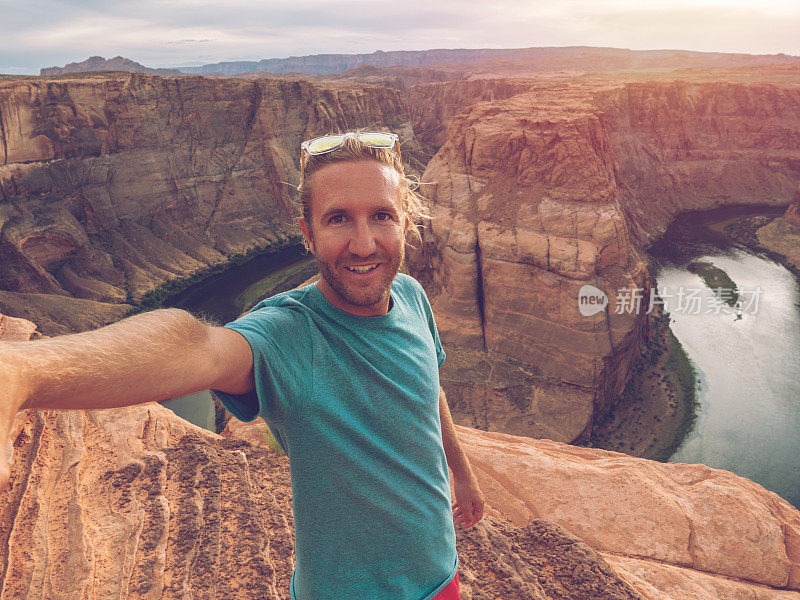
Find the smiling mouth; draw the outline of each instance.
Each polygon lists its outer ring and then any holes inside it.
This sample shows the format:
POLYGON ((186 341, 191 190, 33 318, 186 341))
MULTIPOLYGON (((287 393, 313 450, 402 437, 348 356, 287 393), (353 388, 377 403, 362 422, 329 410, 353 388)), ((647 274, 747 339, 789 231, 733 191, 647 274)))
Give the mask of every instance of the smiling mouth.
POLYGON ((368 273, 376 269, 381 263, 375 263, 368 265, 352 265, 345 268, 352 273, 363 274, 368 273))

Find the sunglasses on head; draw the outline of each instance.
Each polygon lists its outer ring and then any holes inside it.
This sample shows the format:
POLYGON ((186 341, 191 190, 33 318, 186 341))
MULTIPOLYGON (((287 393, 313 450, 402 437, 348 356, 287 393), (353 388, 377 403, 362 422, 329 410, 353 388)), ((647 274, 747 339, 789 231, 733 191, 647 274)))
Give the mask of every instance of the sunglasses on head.
POLYGON ((309 155, 318 155, 331 152, 343 146, 346 139, 351 138, 359 140, 361 144, 369 147, 381 149, 392 149, 396 144, 398 157, 402 165, 399 143, 399 136, 393 133, 377 132, 349 132, 342 134, 327 135, 304 141, 301 145, 301 179, 304 175, 304 169, 306 152, 309 155))

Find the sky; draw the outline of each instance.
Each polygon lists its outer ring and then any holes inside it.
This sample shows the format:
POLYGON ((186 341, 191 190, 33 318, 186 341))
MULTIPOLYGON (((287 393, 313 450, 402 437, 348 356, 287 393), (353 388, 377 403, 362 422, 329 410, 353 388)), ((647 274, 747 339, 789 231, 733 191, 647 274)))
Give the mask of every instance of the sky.
POLYGON ((353 54, 395 50, 420 50, 436 48, 518 48, 538 46, 603 46, 638 50, 669 49, 759 54, 784 53, 800 57, 800 0, 495 0, 487 10, 487 2, 446 0, 347 0, 339 3, 328 0, 214 0, 22 0, 0 0, 0 74, 38 74, 40 68, 82 61, 91 56, 124 56, 150 67, 180 67, 235 60, 254 60, 325 53, 353 54))

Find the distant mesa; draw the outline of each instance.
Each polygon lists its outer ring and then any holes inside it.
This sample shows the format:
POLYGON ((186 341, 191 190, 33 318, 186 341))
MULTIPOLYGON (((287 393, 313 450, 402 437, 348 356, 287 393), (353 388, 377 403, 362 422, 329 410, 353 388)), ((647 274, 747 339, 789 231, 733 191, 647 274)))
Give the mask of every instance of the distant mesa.
POLYGON ((82 62, 40 69, 40 76, 47 76, 94 71, 121 71, 168 76, 192 74, 234 76, 249 73, 290 74, 328 76, 356 70, 352 75, 360 78, 382 74, 378 69, 434 66, 452 74, 464 69, 467 63, 475 73, 475 64, 482 64, 486 71, 517 71, 521 70, 547 72, 650 71, 682 69, 735 68, 741 67, 798 65, 798 57, 781 54, 768 55, 698 52, 674 49, 666 50, 634 50, 604 47, 570 46, 499 49, 433 49, 417 51, 378 51, 366 54, 322 54, 265 59, 257 61, 232 61, 175 69, 150 68, 120 56, 110 59, 94 56, 82 62))
POLYGON ((618 48, 579 46, 563 47, 540 47, 501 49, 433 49, 418 51, 378 51, 367 54, 325 54, 267 59, 259 61, 245 61, 223 62, 195 67, 181 67, 183 73, 234 75, 250 72, 266 71, 277 74, 292 72, 314 75, 329 75, 368 65, 383 67, 442 65, 449 62, 449 70, 458 69, 458 63, 474 63, 486 61, 519 61, 538 65, 542 71, 551 71, 576 69, 584 71, 631 70, 650 70, 682 68, 725 68, 797 62, 798 57, 783 55, 758 55, 697 52, 673 49, 638 51, 618 48))
POLYGON ((84 61, 75 63, 70 63, 63 67, 50 67, 40 69, 40 76, 52 76, 73 73, 100 71, 119 71, 135 73, 144 73, 153 75, 168 76, 179 76, 184 73, 173 69, 153 68, 149 68, 139 63, 124 57, 118 56, 111 59, 106 59, 100 56, 93 56, 84 61))

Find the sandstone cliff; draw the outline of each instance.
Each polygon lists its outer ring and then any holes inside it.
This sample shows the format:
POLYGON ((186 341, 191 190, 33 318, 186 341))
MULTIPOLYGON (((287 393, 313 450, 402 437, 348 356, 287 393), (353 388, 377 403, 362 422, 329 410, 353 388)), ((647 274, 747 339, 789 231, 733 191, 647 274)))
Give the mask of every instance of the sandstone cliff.
POLYGON ((789 206, 783 216, 775 219, 755 232, 758 245, 772 253, 779 259, 782 264, 794 272, 800 282, 800 186, 794 200, 789 206))
POLYGON ((627 222, 618 203, 614 157, 598 116, 582 86, 554 85, 533 88, 505 99, 474 104, 453 117, 447 131, 447 140, 429 164, 422 181, 434 215, 421 252, 412 256, 413 270, 428 284, 443 339, 465 350, 450 353, 455 360, 443 370, 453 408, 463 423, 500 431, 570 441, 580 437, 590 428, 593 418, 623 386, 644 334, 645 320, 634 315, 613 313, 616 289, 649 287, 646 267, 631 245, 627 222), (579 313, 578 290, 587 283, 609 292, 610 309, 586 318, 579 313), (469 360, 469 349, 494 355, 482 356, 491 374, 507 370, 515 378, 460 378, 461 363, 469 360))
POLYGON ((402 134, 404 161, 425 173, 422 188, 436 214, 421 248, 410 256, 411 271, 427 283, 450 359, 445 364, 444 378, 458 422, 482 428, 569 441, 585 437, 593 422, 623 387, 646 334, 646 316, 617 310, 618 290, 645 289, 641 302, 646 308, 650 281, 640 248, 659 235, 678 212, 738 202, 787 204, 800 179, 798 84, 734 83, 718 79, 569 77, 493 78, 417 85, 405 96, 396 89, 350 82, 107 75, 56 80, 3 81, 0 93, 0 310, 36 321, 47 334, 86 329, 118 318, 148 293, 168 281, 194 275, 252 250, 284 245, 294 240, 289 183, 295 183, 299 141, 325 131, 360 126, 386 126, 402 134), (586 318, 578 311, 577 292, 586 283, 606 291, 610 301, 605 311, 586 318))
MULTIPOLYGON (((800 151, 796 142, 800 133, 800 86, 673 80, 638 82, 588 80, 533 82, 523 91, 484 82, 463 82, 417 86, 416 98, 443 98, 457 108, 422 108, 415 119, 422 124, 435 113, 449 119, 444 142, 425 170, 422 188, 434 213, 421 250, 411 254, 411 271, 426 282, 443 339, 454 346, 442 373, 458 422, 486 429, 570 441, 585 436, 595 418, 623 388, 645 335, 650 279, 641 248, 660 234, 678 212, 735 203, 787 204, 800 181, 800 151), (583 285, 593 285, 609 295, 606 310, 587 318, 578 311, 578 292, 583 285), (623 293, 631 297, 642 288, 641 309, 623 304, 623 293), (506 97, 479 101, 499 89, 506 97)), ((435 132, 430 141, 443 139, 435 132)))
POLYGON ((209 79, 197 77, 170 79, 138 75, 117 75, 71 79, 10 81, 0 83, 0 290, 36 296, 0 296, 0 304, 8 313, 31 317, 49 334, 83 328, 87 319, 75 319, 88 301, 104 322, 121 316, 128 306, 165 282, 190 275, 256 249, 277 248, 297 240, 291 203, 291 185, 298 183, 297 162, 300 141, 324 132, 359 126, 387 127, 404 133, 404 155, 412 165, 423 165, 427 157, 416 147, 400 92, 379 86, 356 86, 346 83, 315 84, 299 81, 209 79), (15 311, 21 304, 32 307, 28 314, 15 311), (54 294, 60 301, 47 302, 54 294))
POLYGON ((605 450, 574 447, 551 441, 485 432, 458 426, 459 436, 493 508, 519 526, 540 518, 556 523, 582 539, 602 555, 621 577, 646 598, 704 600, 758 598, 800 599, 800 512, 777 495, 733 473, 700 465, 655 462, 605 450))
POLYGON ((646 244, 658 237, 677 213, 689 210, 707 209, 727 204, 763 204, 784 205, 790 202, 800 180, 800 129, 797 116, 800 112, 800 85, 746 84, 721 81, 700 84, 678 80, 659 84, 633 83, 613 89, 598 91, 594 98, 610 145, 614 153, 620 201, 636 235, 646 244))
POLYGON ((436 84, 416 85, 410 88, 408 92, 409 113, 416 137, 422 142, 438 150, 447 140, 447 130, 452 118, 472 105, 481 102, 500 100, 516 95, 531 88, 533 82, 523 79, 498 78, 459 82, 445 82, 436 84))
POLYGON ((787 209, 786 213, 784 214, 783 219, 796 227, 800 228, 800 188, 799 188, 791 205, 787 209))

